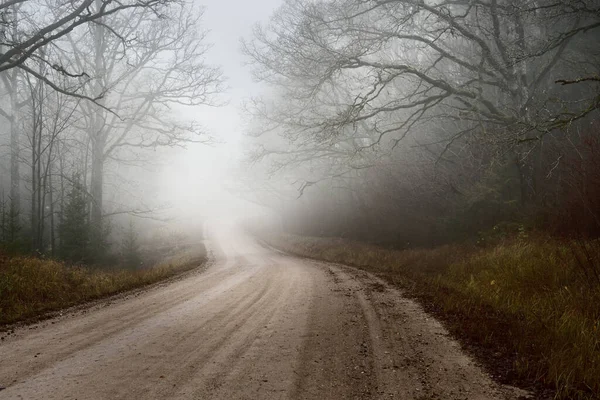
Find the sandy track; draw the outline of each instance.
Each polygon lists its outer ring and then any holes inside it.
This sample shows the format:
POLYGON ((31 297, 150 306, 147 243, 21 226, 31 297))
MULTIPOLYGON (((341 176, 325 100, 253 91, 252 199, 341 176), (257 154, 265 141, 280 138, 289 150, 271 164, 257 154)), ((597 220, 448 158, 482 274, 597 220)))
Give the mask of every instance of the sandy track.
POLYGON ((206 271, 121 299, 103 302, 85 311, 20 329, 0 344, 0 386, 7 386, 0 393, 0 399, 381 399, 510 399, 519 397, 516 390, 496 385, 465 355, 437 322, 426 315, 418 306, 370 275, 353 269, 294 258, 262 247, 232 229, 215 236, 215 261, 206 271))

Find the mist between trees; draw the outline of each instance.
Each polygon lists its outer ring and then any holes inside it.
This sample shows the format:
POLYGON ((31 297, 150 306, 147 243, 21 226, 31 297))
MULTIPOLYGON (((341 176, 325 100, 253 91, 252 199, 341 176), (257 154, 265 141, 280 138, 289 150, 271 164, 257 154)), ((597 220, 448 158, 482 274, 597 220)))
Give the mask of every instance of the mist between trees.
POLYGON ((479 237, 516 233, 533 227, 558 233, 597 236, 600 232, 600 111, 600 7, 596 1, 437 0, 321 1, 287 0, 266 25, 256 27, 254 37, 243 42, 243 50, 251 61, 255 77, 270 88, 268 95, 247 101, 246 108, 254 144, 250 157, 270 178, 257 182, 255 176, 248 179, 252 199, 280 210, 286 230, 304 235, 339 236, 400 246, 427 245, 479 237), (296 190, 280 190, 291 183, 296 190))
POLYGON ((202 8, 189 1, 169 0, 129 0, 118 2, 99 0, 64 1, 56 0, 13 0, 0 3, 0 120, 0 244, 9 251, 57 256, 73 262, 94 263, 109 263, 111 255, 119 252, 134 253, 138 233, 126 216, 155 217, 161 206, 142 196, 138 185, 131 176, 143 176, 143 171, 161 158, 156 149, 212 140, 195 121, 184 119, 175 112, 178 106, 216 105, 222 89, 221 70, 205 63, 206 33, 201 29, 202 8), (111 244, 123 242, 123 249, 111 244))

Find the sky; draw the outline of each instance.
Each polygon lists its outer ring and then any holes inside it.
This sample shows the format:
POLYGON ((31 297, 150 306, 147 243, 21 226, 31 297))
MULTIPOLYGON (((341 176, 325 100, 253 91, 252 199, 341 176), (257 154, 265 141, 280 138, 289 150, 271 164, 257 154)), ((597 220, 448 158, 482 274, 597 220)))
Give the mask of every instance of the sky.
POLYGON ((227 79, 228 89, 224 95, 228 102, 226 106, 215 108, 203 107, 189 108, 182 112, 200 122, 221 143, 213 146, 197 145, 188 146, 187 151, 178 151, 171 155, 167 167, 163 167, 161 178, 162 198, 169 202, 181 215, 210 215, 228 213, 246 214, 252 206, 232 196, 225 188, 231 184, 231 170, 236 168, 244 150, 242 145, 243 127, 239 112, 240 105, 244 99, 259 94, 261 86, 253 81, 249 67, 244 65, 245 58, 240 51, 240 39, 250 37, 254 24, 261 22, 266 22, 282 0, 261 0, 257 1, 237 0, 195 0, 205 7, 203 27, 209 30, 208 41, 213 45, 207 56, 207 63, 220 65, 227 79))

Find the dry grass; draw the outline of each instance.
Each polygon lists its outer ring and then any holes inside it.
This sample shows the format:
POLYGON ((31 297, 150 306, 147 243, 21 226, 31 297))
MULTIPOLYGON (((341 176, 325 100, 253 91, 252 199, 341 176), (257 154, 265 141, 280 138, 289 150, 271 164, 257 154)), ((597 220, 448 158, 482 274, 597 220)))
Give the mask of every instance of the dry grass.
POLYGON ((309 238, 287 235, 265 236, 266 241, 275 247, 297 255, 356 266, 374 272, 403 287, 440 318, 453 333, 505 382, 543 389, 551 388, 559 399, 600 399, 600 280, 595 279, 600 271, 600 242, 566 242, 545 238, 515 239, 484 248, 464 245, 445 246, 434 249, 422 249, 395 251, 338 239, 309 238))
POLYGON ((111 270, 69 266, 62 262, 52 260, 29 257, 0 257, 0 325, 31 319, 48 312, 57 310, 84 302, 157 282, 196 267, 206 260, 205 249, 199 244, 200 248, 180 254, 151 268, 135 270, 115 269, 111 270))

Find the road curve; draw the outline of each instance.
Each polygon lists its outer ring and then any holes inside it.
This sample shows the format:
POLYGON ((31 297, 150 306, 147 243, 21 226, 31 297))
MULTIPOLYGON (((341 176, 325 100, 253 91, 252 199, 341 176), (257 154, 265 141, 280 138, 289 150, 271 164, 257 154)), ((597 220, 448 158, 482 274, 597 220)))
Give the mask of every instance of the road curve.
POLYGON ((521 393, 514 389, 498 386, 467 357, 436 321, 425 314, 421 308, 369 274, 354 269, 295 258, 264 248, 234 229, 223 229, 215 235, 212 246, 215 259, 207 270, 121 298, 103 301, 87 309, 17 330, 0 343, 0 399, 391 399, 517 399, 521 393))

